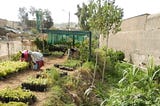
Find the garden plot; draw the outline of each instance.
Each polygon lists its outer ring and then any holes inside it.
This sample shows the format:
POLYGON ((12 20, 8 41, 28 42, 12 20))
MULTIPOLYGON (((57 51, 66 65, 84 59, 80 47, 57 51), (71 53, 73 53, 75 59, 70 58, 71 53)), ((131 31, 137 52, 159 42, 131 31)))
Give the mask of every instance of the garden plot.
MULTIPOLYGON (((16 88, 22 84, 27 78, 29 76, 35 76, 41 72, 39 71, 27 70, 23 70, 25 71, 21 71, 19 74, 19 72, 15 74, 10 75, 10 77, 6 77, 5 79, 1 80, 0 81, 0 91, 8 87, 11 88, 15 89, 16 88)), ((37 101, 33 104, 31 105, 34 106, 42 106, 45 101, 46 101, 49 96, 49 92, 48 91, 46 92, 33 92, 33 94, 37 97, 37 101)), ((66 59, 66 57, 61 58, 57 58, 47 57, 48 58, 44 58, 45 66, 42 67, 42 70, 44 70, 53 66, 54 63, 61 63, 65 61, 66 59)), ((9 103, 10 104, 17 104, 15 103, 11 103, 13 102, 9 103)), ((23 105, 21 106, 25 106, 27 105, 23 105)), ((0 104, 1 106, 1 101, 0 104)))

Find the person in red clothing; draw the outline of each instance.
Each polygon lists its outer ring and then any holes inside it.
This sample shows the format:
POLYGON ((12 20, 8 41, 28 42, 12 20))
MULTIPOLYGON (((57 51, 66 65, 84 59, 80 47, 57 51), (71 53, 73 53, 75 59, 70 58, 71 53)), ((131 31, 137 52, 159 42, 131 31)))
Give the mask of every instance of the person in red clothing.
POLYGON ((25 51, 21 51, 21 61, 24 61, 29 63, 29 68, 33 67, 32 66, 32 59, 30 54, 29 56, 29 51, 27 50, 23 50, 25 51))
POLYGON ((41 68, 43 65, 44 67, 43 54, 39 52, 33 52, 29 50, 25 50, 20 53, 22 53, 21 57, 21 61, 25 61, 29 63, 29 67, 35 70, 37 70, 41 68))
POLYGON ((28 50, 25 50, 21 52, 21 61, 23 61, 28 62, 29 61, 28 50))

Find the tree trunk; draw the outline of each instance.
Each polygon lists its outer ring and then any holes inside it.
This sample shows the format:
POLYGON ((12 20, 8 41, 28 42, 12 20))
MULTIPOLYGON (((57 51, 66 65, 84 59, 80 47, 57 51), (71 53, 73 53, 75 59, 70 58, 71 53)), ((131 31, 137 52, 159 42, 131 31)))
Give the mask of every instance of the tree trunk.
POLYGON ((108 50, 109 44, 109 34, 107 34, 106 39, 106 46, 108 50))
POLYGON ((103 66, 102 79, 102 84, 104 81, 105 70, 106 64, 106 60, 105 58, 103 66))
POLYGON ((92 86, 93 86, 95 81, 96 75, 97 66, 98 58, 98 53, 96 53, 96 63, 95 64, 93 77, 92 86))

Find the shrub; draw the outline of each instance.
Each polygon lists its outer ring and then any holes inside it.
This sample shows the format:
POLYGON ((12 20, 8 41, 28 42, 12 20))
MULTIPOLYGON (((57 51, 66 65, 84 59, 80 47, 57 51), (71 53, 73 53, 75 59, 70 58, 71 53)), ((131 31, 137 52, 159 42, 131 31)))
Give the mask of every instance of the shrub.
POLYGON ((117 60, 122 61, 124 60, 125 56, 125 54, 121 51, 116 51, 117 60))
POLYGON ((19 50, 19 52, 11 56, 11 61, 19 61, 21 57, 21 52, 19 50))
POLYGON ((44 46, 45 50, 45 51, 49 49, 49 46, 46 40, 41 40, 38 38, 37 37, 34 41, 34 42, 39 50, 43 51, 43 46, 44 46), (44 44, 44 45, 43 45, 43 44, 44 44))
POLYGON ((66 67, 75 68, 81 66, 81 61, 77 60, 71 60, 73 59, 65 61, 62 65, 66 67))
POLYGON ((87 70, 91 71, 94 70, 94 63, 92 62, 85 62, 84 64, 83 62, 82 68, 83 70, 87 70))

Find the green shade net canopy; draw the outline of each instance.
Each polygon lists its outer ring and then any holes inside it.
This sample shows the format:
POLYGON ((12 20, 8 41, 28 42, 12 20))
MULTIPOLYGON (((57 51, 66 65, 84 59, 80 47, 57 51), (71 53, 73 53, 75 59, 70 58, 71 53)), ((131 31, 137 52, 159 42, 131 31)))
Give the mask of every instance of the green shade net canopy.
POLYGON ((83 42, 85 39, 89 39, 89 59, 90 61, 91 53, 91 32, 89 31, 76 31, 60 30, 44 30, 41 32, 49 34, 48 35, 48 43, 50 44, 54 44, 52 45, 57 44, 63 44, 63 43, 65 44, 67 42, 72 42, 72 46, 74 47, 75 43, 79 42, 83 42))

